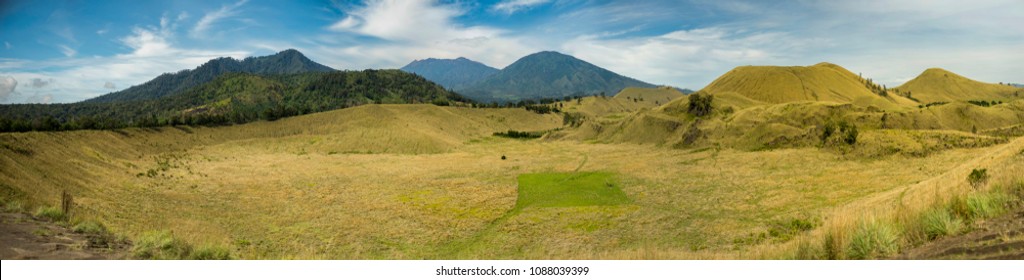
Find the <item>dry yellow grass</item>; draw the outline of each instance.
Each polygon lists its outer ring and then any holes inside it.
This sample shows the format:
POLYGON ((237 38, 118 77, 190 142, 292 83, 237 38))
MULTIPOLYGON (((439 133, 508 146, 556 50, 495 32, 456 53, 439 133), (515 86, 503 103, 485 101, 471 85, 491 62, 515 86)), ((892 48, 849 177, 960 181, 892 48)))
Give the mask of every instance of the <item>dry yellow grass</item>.
POLYGON ((889 95, 884 97, 869 91, 861 77, 837 65, 828 63, 820 63, 812 66, 746 66, 738 67, 721 76, 701 90, 714 95, 732 93, 757 101, 776 104, 800 101, 821 101, 847 103, 866 107, 872 106, 884 109, 894 109, 913 105, 917 103, 901 96, 889 95))
POLYGON ((515 140, 490 137, 491 132, 507 130, 546 130, 562 124, 556 115, 539 115, 519 109, 476 109, 411 105, 361 107, 269 122, 218 128, 180 128, 0 134, 0 186, 22 195, 28 204, 54 204, 61 190, 70 190, 78 204, 76 215, 105 222, 112 231, 132 237, 151 230, 172 230, 176 236, 193 243, 229 246, 242 258, 416 259, 421 258, 747 258, 784 250, 759 248, 793 244, 774 239, 755 240, 775 221, 798 217, 820 218, 826 223, 811 235, 851 217, 859 217, 861 206, 888 208, 888 196, 930 182, 961 180, 965 162, 983 160, 997 174, 1009 152, 1021 150, 1021 140, 986 147, 946 149, 920 157, 889 156, 876 159, 851 159, 826 150, 803 148, 753 152, 713 148, 687 150, 623 143, 587 144, 570 140, 515 140), (529 208, 510 214, 516 203, 516 179, 519 174, 539 172, 572 172, 576 170, 616 173, 631 205, 529 208))
POLYGON ((1012 86, 1006 85, 979 82, 939 68, 929 68, 913 79, 896 88, 902 92, 910 92, 912 97, 923 103, 980 100, 990 101, 997 100, 1005 100, 1024 97, 1024 90, 1012 86))

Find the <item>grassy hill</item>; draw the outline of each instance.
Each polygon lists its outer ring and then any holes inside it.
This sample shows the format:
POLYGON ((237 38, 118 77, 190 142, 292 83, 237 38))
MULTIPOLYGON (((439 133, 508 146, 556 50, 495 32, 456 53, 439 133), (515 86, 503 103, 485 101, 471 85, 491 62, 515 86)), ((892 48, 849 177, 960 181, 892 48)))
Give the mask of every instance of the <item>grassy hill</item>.
POLYGON ((757 101, 775 104, 800 101, 822 101, 853 104, 863 106, 872 106, 888 109, 916 105, 916 103, 906 98, 890 94, 880 94, 873 91, 865 79, 837 65, 826 63, 820 63, 812 66, 740 66, 726 73, 701 90, 714 95, 732 93, 757 101))
POLYGON ((563 111, 573 113, 579 113, 591 118, 600 117, 615 119, 645 109, 651 109, 671 102, 685 95, 673 87, 642 88, 630 87, 624 89, 611 97, 592 96, 559 102, 563 111))
POLYGON ((905 93, 909 92, 911 96, 923 103, 982 100, 988 101, 999 100, 1003 101, 1016 98, 1024 98, 1024 90, 1008 85, 985 83, 970 79, 940 68, 929 68, 913 79, 896 88, 898 90, 905 93))

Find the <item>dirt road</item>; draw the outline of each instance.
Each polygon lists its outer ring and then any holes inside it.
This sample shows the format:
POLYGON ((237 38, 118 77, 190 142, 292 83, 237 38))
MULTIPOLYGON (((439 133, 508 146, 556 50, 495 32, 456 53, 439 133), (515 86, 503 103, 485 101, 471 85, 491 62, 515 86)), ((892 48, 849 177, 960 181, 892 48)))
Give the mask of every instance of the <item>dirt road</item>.
POLYGON ((123 259, 128 255, 127 244, 115 242, 105 246, 90 244, 89 239, 97 237, 73 232, 67 228, 48 221, 38 220, 26 214, 3 212, 0 216, 0 259, 8 260, 27 259, 69 260, 82 259, 123 259))

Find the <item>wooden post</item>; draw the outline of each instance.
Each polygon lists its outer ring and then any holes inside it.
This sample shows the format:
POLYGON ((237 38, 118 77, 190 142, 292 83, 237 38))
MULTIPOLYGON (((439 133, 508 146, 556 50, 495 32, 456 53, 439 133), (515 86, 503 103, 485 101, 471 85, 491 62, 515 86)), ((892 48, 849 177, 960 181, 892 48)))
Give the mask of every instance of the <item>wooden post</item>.
POLYGON ((66 218, 70 218, 72 206, 73 206, 73 198, 65 189, 63 192, 62 190, 61 201, 61 209, 63 213, 66 218))

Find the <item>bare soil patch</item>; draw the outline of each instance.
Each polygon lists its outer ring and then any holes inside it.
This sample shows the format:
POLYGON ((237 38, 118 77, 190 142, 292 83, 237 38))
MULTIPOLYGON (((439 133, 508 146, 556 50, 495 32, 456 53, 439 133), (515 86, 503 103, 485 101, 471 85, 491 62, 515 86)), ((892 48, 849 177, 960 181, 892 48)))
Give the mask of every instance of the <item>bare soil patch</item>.
POLYGON ((92 260, 115 259, 125 259, 128 255, 129 245, 123 242, 112 242, 102 245, 89 241, 107 237, 76 233, 61 225, 48 221, 37 219, 23 213, 2 212, 0 216, 0 259, 9 260, 41 259, 46 260, 74 260, 85 259, 92 260))

